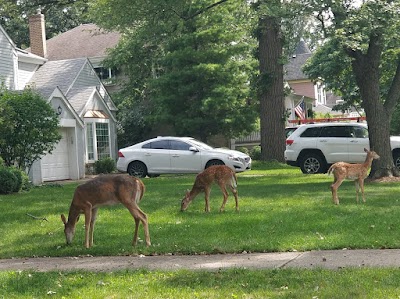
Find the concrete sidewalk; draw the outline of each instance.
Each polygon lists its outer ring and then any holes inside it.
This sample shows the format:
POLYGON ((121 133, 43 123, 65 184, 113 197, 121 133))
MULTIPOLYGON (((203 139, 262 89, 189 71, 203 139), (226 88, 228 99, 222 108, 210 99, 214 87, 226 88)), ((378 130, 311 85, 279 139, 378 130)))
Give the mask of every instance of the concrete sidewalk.
POLYGON ((348 267, 356 268, 365 267, 400 267, 400 249, 386 249, 384 250, 335 250, 300 252, 258 253, 203 255, 194 255, 186 256, 176 255, 154 256, 132 256, 72 257, 0 259, 0 271, 9 270, 24 270, 47 271, 53 270, 60 271, 77 270, 100 271, 113 271, 127 269, 172 270, 186 269, 191 270, 208 270, 213 271, 221 269, 236 268, 259 269, 306 268, 310 269, 315 268, 338 269, 348 267))

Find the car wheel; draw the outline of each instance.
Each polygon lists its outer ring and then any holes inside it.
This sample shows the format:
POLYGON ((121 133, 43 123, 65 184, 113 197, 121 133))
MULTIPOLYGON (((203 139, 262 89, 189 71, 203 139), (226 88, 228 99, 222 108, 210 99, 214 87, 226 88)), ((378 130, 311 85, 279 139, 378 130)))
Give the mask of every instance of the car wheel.
POLYGON ((393 153, 393 160, 394 164, 398 171, 399 170, 400 172, 400 152, 397 152, 393 153))
POLYGON ((147 168, 145 164, 141 162, 137 161, 133 162, 131 162, 128 167, 127 171, 129 175, 134 176, 139 178, 143 178, 146 177, 147 173, 147 168))
POLYGON ((207 168, 214 165, 226 165, 220 160, 211 160, 208 162, 207 163, 205 168, 207 168))
POLYGON ((305 174, 313 174, 322 173, 326 172, 326 164, 323 158, 319 154, 315 153, 305 153, 301 158, 300 165, 301 171, 305 174))

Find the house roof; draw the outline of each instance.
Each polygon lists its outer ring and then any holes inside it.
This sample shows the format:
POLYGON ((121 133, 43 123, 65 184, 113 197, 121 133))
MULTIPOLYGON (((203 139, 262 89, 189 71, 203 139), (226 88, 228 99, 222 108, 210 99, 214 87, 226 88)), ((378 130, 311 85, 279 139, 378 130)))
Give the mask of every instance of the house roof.
POLYGON ((80 58, 78 59, 74 59, 54 61, 49 61, 47 62, 37 70, 31 79, 28 84, 39 91, 47 99, 53 92, 55 87, 57 87, 66 95, 70 87, 81 70, 88 61, 87 58, 80 58))
POLYGON ((69 91, 68 96, 69 101, 72 106, 76 112, 80 115, 86 104, 88 100, 92 95, 94 91, 95 87, 91 86, 87 87, 75 88, 73 88, 69 91))
POLYGON ((107 49, 114 48, 117 44, 121 35, 117 32, 109 32, 105 31, 94 24, 83 24, 79 26, 58 35, 46 41, 47 51, 47 56, 48 60, 58 60, 71 59, 85 57, 91 58, 94 57, 103 57, 107 56, 107 49))
POLYGON ((302 39, 297 46, 295 51, 293 55, 289 58, 289 62, 285 65, 284 70, 285 68, 285 74, 284 79, 287 81, 292 81, 305 79, 309 80, 309 78, 302 72, 302 68, 306 62, 312 55, 311 51, 302 39))

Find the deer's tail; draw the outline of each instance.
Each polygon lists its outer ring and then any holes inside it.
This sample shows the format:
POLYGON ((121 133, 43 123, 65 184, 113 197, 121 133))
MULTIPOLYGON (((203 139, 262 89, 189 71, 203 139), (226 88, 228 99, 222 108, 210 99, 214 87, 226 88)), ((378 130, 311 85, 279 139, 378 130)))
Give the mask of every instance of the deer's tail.
POLYGON ((331 165, 327 172, 328 175, 330 175, 334 170, 336 166, 334 163, 333 165, 331 165))
POLYGON ((231 186, 236 189, 237 187, 237 178, 235 173, 232 173, 231 180, 231 186))

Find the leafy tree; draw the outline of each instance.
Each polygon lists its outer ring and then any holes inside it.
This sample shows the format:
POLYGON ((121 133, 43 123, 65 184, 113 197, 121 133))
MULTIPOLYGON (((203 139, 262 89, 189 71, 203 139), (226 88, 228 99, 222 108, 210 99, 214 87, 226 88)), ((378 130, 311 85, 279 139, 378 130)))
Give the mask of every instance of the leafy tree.
POLYGON ((205 141, 210 137, 220 134, 231 137, 253 130, 256 116, 255 106, 250 104, 249 97, 249 77, 253 69, 252 59, 249 51, 251 43, 244 30, 239 25, 245 16, 236 5, 225 5, 206 14, 185 21, 179 34, 165 46, 165 55, 159 60, 160 75, 152 80, 153 99, 160 110, 160 119, 173 125, 178 135, 193 135, 205 141))
POLYGON ((46 37, 49 38, 73 28, 83 23, 90 22, 87 16, 88 4, 88 0, 0 0, 0 24, 10 36, 13 41, 18 47, 23 48, 29 47, 29 37, 28 20, 29 16, 36 14, 38 9, 45 15, 46 29, 46 37))
POLYGON ((305 70, 308 75, 315 79, 324 78, 327 87, 340 92, 344 99, 350 103, 359 101, 365 110, 370 132, 370 147, 380 154, 381 158, 373 163, 370 176, 376 178, 398 174, 393 162, 390 144, 390 122, 397 103, 400 99, 400 41, 398 33, 400 28, 400 21, 398 17, 399 7, 399 1, 365 1, 358 7, 347 1, 340 2, 324 1, 314 8, 317 16, 320 21, 320 28, 328 40, 317 52, 305 70))
POLYGON ((3 159, 6 166, 15 166, 23 170, 30 169, 34 161, 40 158, 45 154, 52 151, 61 138, 58 129, 58 118, 53 109, 38 94, 31 90, 25 90, 21 92, 14 92, 3 89, 0 92, 0 106, 3 110, 3 123, 0 127, 0 155, 3 159))
MULTIPOLYGON (((225 0, 209 5, 203 0, 193 2, 171 1, 137 1, 133 4, 122 1, 107 0, 92 3, 92 11, 98 23, 107 29, 117 29, 126 34, 117 48, 111 52, 111 63, 127 66, 125 70, 129 77, 125 97, 121 97, 119 107, 137 107, 146 114, 141 123, 153 124, 165 121, 173 125, 176 132, 182 135, 192 135, 205 140, 209 137, 218 133, 224 134, 228 137, 248 132, 255 122, 254 108, 249 103, 249 78, 252 66, 248 64, 249 59, 249 41, 245 34, 247 18, 243 18, 243 12, 239 6, 248 7, 247 3, 229 3, 225 0), (225 2, 224 8, 216 10, 216 6, 225 2)), ((125 125, 132 123, 127 117, 128 113, 124 113, 122 126, 125 134, 129 129, 125 125)))

